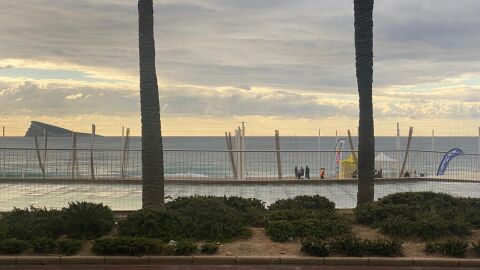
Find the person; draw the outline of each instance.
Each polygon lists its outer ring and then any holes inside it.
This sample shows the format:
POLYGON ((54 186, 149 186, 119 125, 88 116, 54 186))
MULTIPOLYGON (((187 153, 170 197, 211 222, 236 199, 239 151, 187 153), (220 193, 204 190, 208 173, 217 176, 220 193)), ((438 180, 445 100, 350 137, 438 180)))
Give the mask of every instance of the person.
POLYGON ((413 177, 418 177, 416 170, 414 170, 413 175, 413 177))
POLYGON ((325 177, 325 168, 321 168, 320 173, 320 179, 324 179, 325 177))
POLYGON ((310 179, 310 174, 309 176, 310 172, 310 167, 309 169, 308 164, 305 169, 305 179, 310 179))
POLYGON ((294 169, 295 179, 298 179, 299 177, 299 173, 298 168, 296 165, 294 169))
POLYGON ((304 166, 301 166, 299 175, 299 179, 302 179, 304 176, 305 171, 303 167, 304 166))
POLYGON ((383 172, 381 167, 378 172, 378 178, 382 178, 383 176, 383 172))

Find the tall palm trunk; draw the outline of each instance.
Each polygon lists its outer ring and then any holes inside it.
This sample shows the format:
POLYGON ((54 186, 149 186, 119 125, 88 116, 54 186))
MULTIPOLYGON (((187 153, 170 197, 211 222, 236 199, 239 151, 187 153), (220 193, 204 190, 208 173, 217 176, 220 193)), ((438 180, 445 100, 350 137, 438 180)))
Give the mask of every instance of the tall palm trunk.
POLYGON ((139 26, 139 47, 140 69, 140 88, 141 110, 142 134, 142 178, 143 182, 142 195, 142 208, 156 208, 163 207, 164 203, 164 179, 163 150, 160 121, 159 98, 157 81, 155 63, 155 48, 153 30, 153 5, 152 0, 138 0, 139 26))
POLYGON ((356 73, 359 97, 359 139, 358 148, 359 152, 358 163, 358 184, 357 205, 363 205, 373 202, 374 198, 374 163, 375 153, 374 130, 373 113, 372 92, 373 70, 373 21, 372 16, 374 0, 354 0, 354 17, 355 39, 356 65, 356 73))

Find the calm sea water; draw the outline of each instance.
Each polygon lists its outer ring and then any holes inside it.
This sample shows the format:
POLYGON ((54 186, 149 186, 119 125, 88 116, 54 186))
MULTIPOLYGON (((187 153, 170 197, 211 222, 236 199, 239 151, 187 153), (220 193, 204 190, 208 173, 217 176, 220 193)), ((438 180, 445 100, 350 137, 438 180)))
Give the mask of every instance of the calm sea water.
MULTIPOLYGON (((225 137, 164 137, 164 148, 171 150, 179 149, 194 150, 226 150, 225 137)), ((334 137, 321 137, 319 143, 319 137, 280 137, 281 150, 334 150, 336 141, 334 137)), ((474 154, 479 153, 479 141, 478 137, 435 137, 434 142, 434 150, 444 152, 456 147, 460 148, 466 153, 470 153, 474 154)), ((274 137, 250 137, 246 136, 246 150, 275 150, 275 145, 274 137)), ((35 146, 33 138, 21 137, 8 137, 4 138, 0 137, 0 147, 34 148, 35 146)), ((122 139, 119 137, 97 137, 95 141, 95 148, 104 149, 122 149, 122 139)), ((396 137, 376 137, 376 151, 383 151, 396 150, 396 137)), ((432 150, 432 137, 412 137, 411 150, 422 150, 427 151, 432 150)), ((71 139, 67 137, 49 137, 48 142, 49 148, 71 148, 71 139)), ((90 138, 80 136, 77 140, 77 148, 90 148, 90 138)), ((132 137, 130 143, 130 149, 141 149, 141 137, 132 137)), ((401 137, 400 142, 401 146, 401 150, 405 149, 407 141, 407 137, 401 137)), ((354 146, 357 146, 357 138, 353 136, 354 146)), ((350 150, 348 142, 343 150, 350 150)), ((40 139, 40 145, 44 141, 40 139)))

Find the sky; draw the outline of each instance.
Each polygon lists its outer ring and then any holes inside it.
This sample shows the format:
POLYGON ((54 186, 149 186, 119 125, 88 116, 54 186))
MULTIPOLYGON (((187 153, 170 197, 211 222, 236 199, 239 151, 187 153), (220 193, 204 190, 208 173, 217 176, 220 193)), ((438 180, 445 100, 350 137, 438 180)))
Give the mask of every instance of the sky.
MULTIPOLYGON (((353 1, 323 0, 154 0, 156 59, 163 135, 223 135, 225 131, 233 131, 239 122, 246 121, 247 135, 273 135, 276 128, 283 135, 317 135, 319 128, 325 136, 345 133, 350 128, 355 136, 358 123, 358 94, 356 85, 353 16, 353 1)), ((92 123, 96 124, 98 133, 104 135, 120 135, 122 126, 130 127, 133 135, 141 134, 138 65, 138 19, 136 0, 17 0, 1 2, 0 10, 0 124, 6 127, 7 135, 23 136, 31 120, 41 121, 79 131, 88 132, 92 123)), ((480 117, 480 0, 384 0, 374 2, 374 114, 376 135, 395 135, 396 122, 400 123, 403 135, 413 125, 415 135, 430 135, 433 128, 436 135, 453 136, 477 135, 480 117)))

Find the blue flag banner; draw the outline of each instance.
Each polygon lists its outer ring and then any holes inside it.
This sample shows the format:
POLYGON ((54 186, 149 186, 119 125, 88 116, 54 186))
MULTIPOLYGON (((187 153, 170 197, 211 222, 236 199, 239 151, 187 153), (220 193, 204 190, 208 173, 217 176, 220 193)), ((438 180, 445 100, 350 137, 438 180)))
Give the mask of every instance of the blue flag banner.
POLYGON ((453 148, 445 154, 441 161, 437 171, 437 176, 444 175, 445 172, 448 166, 450 161, 454 159, 456 157, 463 154, 463 152, 461 149, 457 148, 453 148))

